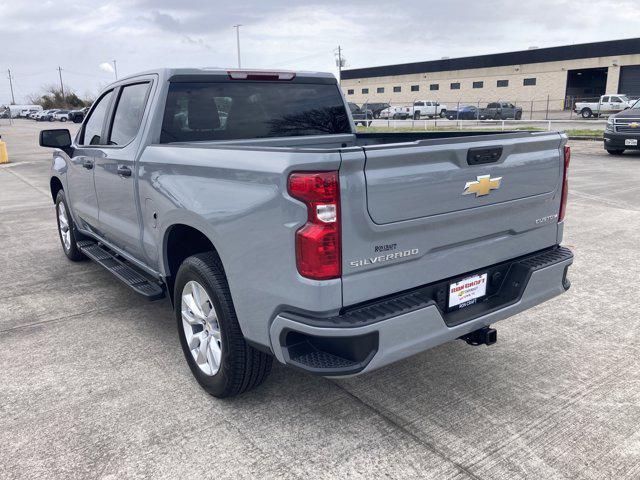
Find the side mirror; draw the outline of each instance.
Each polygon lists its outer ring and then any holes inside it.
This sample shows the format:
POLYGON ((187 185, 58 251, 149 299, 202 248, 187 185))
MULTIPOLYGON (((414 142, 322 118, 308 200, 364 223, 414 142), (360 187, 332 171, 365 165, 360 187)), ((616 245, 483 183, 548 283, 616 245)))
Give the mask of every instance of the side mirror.
POLYGON ((47 147, 60 149, 68 153, 71 147, 71 136, 68 129, 50 129, 48 130, 41 130, 39 137, 39 145, 42 147, 47 147))

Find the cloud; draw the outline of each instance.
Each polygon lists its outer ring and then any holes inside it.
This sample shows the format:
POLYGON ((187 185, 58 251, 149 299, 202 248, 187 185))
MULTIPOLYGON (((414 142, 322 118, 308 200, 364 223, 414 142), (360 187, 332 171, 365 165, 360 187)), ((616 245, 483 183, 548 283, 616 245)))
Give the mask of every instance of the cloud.
POLYGON ((106 62, 99 64, 99 68, 103 71, 110 73, 114 73, 114 68, 112 64, 107 62, 106 62))
MULTIPOLYGON (((77 0, 58 1, 24 0, 10 2, 0 0, 0 45, 6 45, 0 60, 0 73, 10 67, 15 78, 14 87, 18 98, 37 91, 45 84, 59 81, 57 69, 61 65, 65 85, 80 92, 97 92, 101 84, 113 80, 112 65, 105 61, 97 73, 95 67, 105 59, 117 59, 118 74, 124 75, 159 67, 233 66, 237 63, 234 24, 243 24, 241 31, 242 65, 251 68, 285 68, 336 72, 333 50, 341 44, 349 68, 353 68, 518 50, 534 45, 541 47, 635 37, 640 16, 636 0, 537 0, 533 2, 514 2, 510 0, 489 0, 474 2, 467 0, 382 2, 367 0, 244 0, 232 2, 214 2, 207 0, 77 0), (593 12, 608 12, 604 16, 593 12)), ((10 101, 9 82, 0 81, 0 104, 10 101)))

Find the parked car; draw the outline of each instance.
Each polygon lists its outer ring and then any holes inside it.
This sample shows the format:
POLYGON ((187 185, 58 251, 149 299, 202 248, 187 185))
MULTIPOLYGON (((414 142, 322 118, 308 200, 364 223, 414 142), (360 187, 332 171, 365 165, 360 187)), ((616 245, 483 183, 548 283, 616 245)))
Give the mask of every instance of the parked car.
POLYGON ((574 106, 574 111, 579 114, 584 118, 589 118, 594 117, 611 115, 630 108, 636 101, 629 98, 625 95, 617 94, 601 96, 599 102, 576 102, 574 106))
POLYGON ((68 113, 68 116, 69 120, 74 122, 75 123, 81 123, 83 120, 89 107, 85 107, 85 108, 77 110, 73 110, 68 113))
POLYGON ((510 119, 514 119, 518 120, 522 118, 522 107, 517 107, 511 103, 507 102, 492 102, 487 105, 487 107, 481 110, 481 115, 484 115, 488 119, 501 120, 510 119))
POLYGON ((370 126, 373 119, 373 115, 371 110, 362 110, 357 104, 349 102, 348 105, 350 109, 351 115, 356 125, 360 124, 363 126, 370 126))
POLYGON ((58 110, 53 114, 54 119, 58 121, 65 122, 69 120, 69 110, 58 110))
POLYGON ((370 110, 372 113, 374 118, 376 119, 380 118, 380 112, 385 109, 391 106, 387 103, 365 103, 360 107, 364 110, 370 110))
POLYGON ((99 96, 74 140, 67 129, 42 130, 40 146, 54 148, 50 181, 62 251, 70 260, 93 259, 133 290, 150 300, 170 296, 183 353, 191 371, 205 391, 220 397, 236 395, 263 382, 273 359, 317 375, 337 377, 366 373, 459 337, 471 345, 491 345, 498 339, 490 325, 563 293, 571 286, 566 276, 574 255, 561 245, 567 194, 567 171, 570 154, 566 136, 557 132, 423 132, 357 133, 336 80, 331 74, 199 69, 164 69, 124 78, 108 86, 99 96), (225 125, 220 124, 220 101, 231 103, 225 125), (109 107, 114 96, 121 98, 114 108, 109 107))
POLYGON ((393 106, 389 106, 380 112, 379 118, 384 119, 407 119, 409 116, 408 110, 406 108, 408 107, 393 106))
POLYGON ((616 155, 621 155, 626 150, 636 150, 640 149, 638 142, 640 139, 640 101, 636 101, 630 108, 610 116, 607 121, 604 134, 604 148, 609 154, 616 155))
POLYGON ((14 118, 24 117, 32 110, 42 111, 42 106, 38 105, 9 105, 8 107, 11 113, 11 117, 14 118))
POLYGON ((423 100, 415 101, 411 107, 405 107, 409 118, 418 119, 422 117, 434 118, 437 116, 444 118, 447 110, 447 106, 434 101, 423 100))
POLYGON ((54 121, 54 114, 59 111, 56 109, 51 109, 42 112, 36 117, 36 121, 54 121))
POLYGON ((486 118, 486 117, 483 111, 472 105, 462 106, 458 109, 446 109, 446 118, 450 120, 473 120, 478 119, 482 120, 486 118))
POLYGON ((34 109, 30 109, 27 114, 25 118, 34 119, 37 114, 40 113, 41 110, 34 109))

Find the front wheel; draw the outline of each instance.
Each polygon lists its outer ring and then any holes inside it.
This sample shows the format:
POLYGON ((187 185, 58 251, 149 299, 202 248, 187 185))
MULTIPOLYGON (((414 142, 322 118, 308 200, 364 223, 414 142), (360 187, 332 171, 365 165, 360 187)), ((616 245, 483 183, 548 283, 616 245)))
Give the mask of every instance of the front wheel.
POLYGON ((77 246, 77 234, 73 220, 70 215, 63 190, 60 190, 57 195, 56 200, 56 211, 58 230, 59 235, 63 250, 66 256, 73 261, 79 261, 85 258, 77 246))
POLYGON ((414 120, 419 120, 420 118, 420 113, 418 112, 414 112, 413 117, 414 120))
POLYGON ((440 113, 440 117, 443 118, 447 117, 446 116, 446 110, 442 110, 440 113))
POLYGON ((515 118, 516 120, 520 120, 522 117, 522 113, 523 112, 519 111, 515 113, 515 118))
POLYGON ((209 394, 220 398, 238 395, 261 384, 270 372, 272 361, 271 356, 256 349, 246 343, 238 322, 223 267, 218 256, 213 252, 206 252, 189 257, 183 262, 178 271, 174 288, 174 307, 181 345, 186 359, 192 373, 198 382, 209 394))
POLYGON ((611 155, 622 155, 624 152, 624 150, 622 149, 609 149, 605 150, 611 155))
POLYGON ((67 118, 63 117, 61 117, 60 121, 62 122, 66 122, 67 120, 67 118))

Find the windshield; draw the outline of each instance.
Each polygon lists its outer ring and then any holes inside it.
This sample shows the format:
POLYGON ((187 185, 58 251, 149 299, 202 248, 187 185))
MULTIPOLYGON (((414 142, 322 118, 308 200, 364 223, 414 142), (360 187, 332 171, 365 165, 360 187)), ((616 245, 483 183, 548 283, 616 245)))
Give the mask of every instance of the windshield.
POLYGON ((351 125, 340 93, 336 84, 305 84, 270 82, 244 82, 205 82, 171 83, 165 108, 160 143, 264 138, 290 136, 325 135, 351 133, 351 125))

